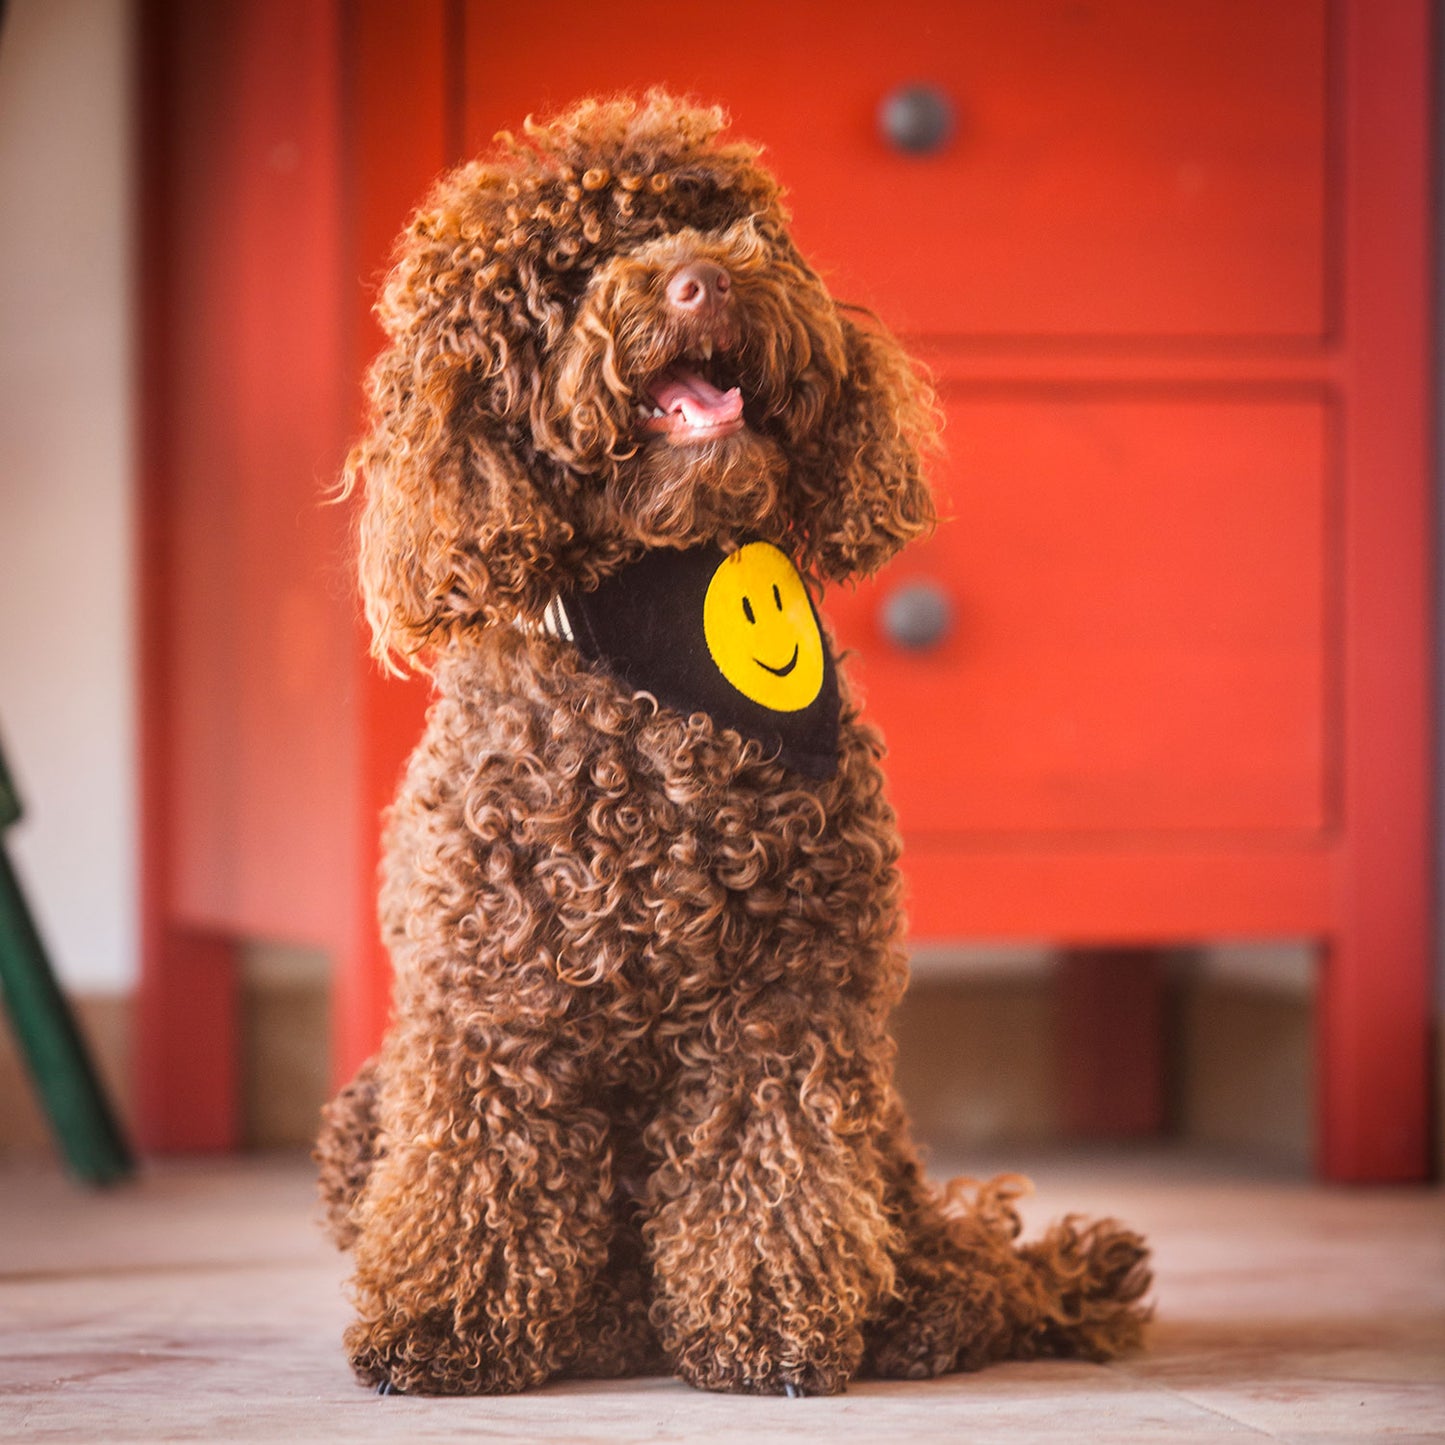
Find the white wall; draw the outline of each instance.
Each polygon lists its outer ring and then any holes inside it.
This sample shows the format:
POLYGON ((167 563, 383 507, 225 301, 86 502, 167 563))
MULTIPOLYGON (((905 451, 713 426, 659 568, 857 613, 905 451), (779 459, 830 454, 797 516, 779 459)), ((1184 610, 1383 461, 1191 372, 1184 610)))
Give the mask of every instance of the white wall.
POLYGON ((28 816, 7 835, 7 844, 63 981, 71 988, 113 993, 133 986, 137 970, 137 906, 132 475, 133 398, 131 34, 129 0, 10 0, 0 35, 0 737, 28 816))

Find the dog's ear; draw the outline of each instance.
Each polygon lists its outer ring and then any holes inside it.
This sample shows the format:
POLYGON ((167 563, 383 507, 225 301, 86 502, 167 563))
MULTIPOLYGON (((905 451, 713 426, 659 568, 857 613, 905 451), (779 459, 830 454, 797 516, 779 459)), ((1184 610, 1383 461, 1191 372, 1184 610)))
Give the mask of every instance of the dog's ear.
POLYGON ((560 513, 562 499, 545 492, 535 458, 524 455, 537 375, 537 347, 547 322, 537 313, 547 298, 519 295, 526 285, 510 255, 501 268, 491 261, 487 217, 476 214, 476 198, 487 192, 475 172, 417 216, 405 237, 377 310, 390 341, 370 374, 371 426, 348 460, 343 493, 363 490, 359 558, 361 584, 376 655, 395 670, 468 628, 540 615, 556 586, 557 561, 572 540, 572 528, 560 513))
POLYGON ((870 575, 910 541, 932 530, 937 519, 924 468, 926 460, 938 450, 939 413, 930 382, 891 335, 873 322, 866 326, 839 312, 845 363, 832 413, 820 430, 824 452, 820 465, 811 466, 803 484, 802 528, 805 558, 823 580, 838 581, 870 575))

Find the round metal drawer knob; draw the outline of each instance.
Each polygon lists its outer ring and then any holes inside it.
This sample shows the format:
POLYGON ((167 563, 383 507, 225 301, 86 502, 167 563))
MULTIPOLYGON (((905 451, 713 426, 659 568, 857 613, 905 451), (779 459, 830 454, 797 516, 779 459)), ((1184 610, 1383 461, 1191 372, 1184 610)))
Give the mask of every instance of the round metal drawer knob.
POLYGON ((921 581, 901 585, 887 596, 881 607, 881 625, 886 636, 898 647, 912 651, 921 651, 935 647, 946 637, 952 622, 952 607, 946 592, 936 583, 921 581))
POLYGON ((897 88, 885 96, 879 107, 878 124, 884 139, 898 151, 912 155, 933 155, 945 146, 954 131, 955 115, 952 103, 941 89, 927 84, 909 84, 897 88))

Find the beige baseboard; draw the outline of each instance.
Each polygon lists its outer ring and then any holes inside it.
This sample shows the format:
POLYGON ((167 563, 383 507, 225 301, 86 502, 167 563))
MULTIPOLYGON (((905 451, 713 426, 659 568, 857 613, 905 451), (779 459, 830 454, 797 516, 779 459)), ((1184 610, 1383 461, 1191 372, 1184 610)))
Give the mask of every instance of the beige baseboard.
MULTIPOLYGON (((269 945, 247 945, 242 956, 241 1032, 242 1066, 240 1137, 245 1148, 308 1148, 316 1134, 329 1083, 328 1048, 328 978, 325 958, 312 952, 269 945)), ((134 1005, 131 995, 80 995, 71 997, 72 1007, 98 1072, 123 1123, 131 1121, 134 1005)), ((54 1151, 51 1133, 11 1031, 0 1024, 0 1154, 41 1155, 54 1151)))
POLYGON ((320 1110, 329 1094, 329 962, 324 954, 314 950, 283 945, 252 943, 242 950, 242 1140, 246 1147, 259 1149, 309 1147, 318 1132, 320 1110))
POLYGON ((1310 1170, 1313 1154, 1313 1030, 1310 994, 1252 985, 1248 979, 1205 975, 1176 991, 1175 1059, 1171 1073, 1176 1133, 1189 1142, 1249 1157, 1301 1172, 1310 1170))
MULTIPOLYGON (((79 996, 71 1000, 77 1023, 102 1084, 122 1123, 128 1125, 131 1117, 132 1089, 131 1053, 133 1032, 133 1001, 129 995, 97 994, 79 996)), ((51 1131, 7 1020, 0 1027, 0 1153, 38 1155, 53 1151, 51 1131)))
MULTIPOLYGON (((954 968, 944 959, 921 971, 895 1016, 899 1082, 921 1138, 941 1154, 1001 1145, 1059 1143, 1050 968, 1044 966, 954 968)), ((1231 1152, 1285 1169, 1307 1170, 1311 1146, 1312 1052, 1310 992, 1250 968, 1185 968, 1175 980, 1170 1067, 1172 1124, 1182 1141, 1231 1152)), ((243 972, 243 1142, 255 1148, 305 1147, 312 1140, 328 1089, 328 982, 325 958, 303 950, 249 947, 243 972)), ((85 995, 73 1000, 81 1027, 123 1120, 131 1116, 132 1002, 126 997, 85 995)), ((0 1028, 0 1152, 40 1153, 51 1149, 49 1131, 8 1031, 0 1028)), ((1445 1058, 1440 1058, 1436 1117, 1445 1118, 1445 1058)))
MULTIPOLYGON (((1302 949, 1254 948, 1210 950, 1205 956, 1176 958, 1169 981, 1170 1033, 1166 1063, 1171 1134, 1181 1141, 1295 1173, 1308 1171, 1312 1150, 1312 1013, 1309 969, 1301 961, 1302 949)), ((1061 1141, 1052 972, 1044 954, 999 961, 990 953, 980 963, 971 950, 952 963, 943 954, 928 957, 895 1016, 899 1083, 921 1139, 943 1153, 1061 1141)))
POLYGON ((920 1141, 949 1156, 999 1144, 1040 1144, 1058 1138, 1059 1124, 1052 1049, 1053 1003, 1048 976, 1027 970, 1014 977, 992 973, 954 979, 934 974, 913 983, 894 1017, 898 1083, 920 1141))

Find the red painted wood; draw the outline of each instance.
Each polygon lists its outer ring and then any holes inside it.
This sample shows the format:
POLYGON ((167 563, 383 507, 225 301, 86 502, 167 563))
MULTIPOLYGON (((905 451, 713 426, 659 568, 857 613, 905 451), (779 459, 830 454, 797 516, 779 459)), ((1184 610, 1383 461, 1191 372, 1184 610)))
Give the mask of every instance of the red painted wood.
POLYGON ((261 3, 182 8, 187 51, 180 61, 189 124, 177 155, 176 253, 170 276, 177 316, 172 442, 175 466, 172 498, 181 545, 174 560, 176 689, 175 827, 189 845, 176 856, 174 910, 201 927, 297 941, 330 939, 341 925, 335 891, 315 886, 345 861, 334 826, 353 770, 344 705, 349 602, 342 516, 321 504, 344 453, 349 392, 341 348, 339 175, 337 163, 338 43, 335 7, 261 3))
POLYGON ((1327 407, 1320 396, 1220 395, 1218 387, 1172 390, 1162 397, 1130 389, 1083 393, 1019 388, 1001 394, 947 387, 952 460, 944 472, 946 524, 893 565, 883 586, 833 593, 826 608, 858 655, 851 671, 891 744, 890 783, 910 839, 968 833, 1266 833, 1317 834, 1331 818, 1326 570, 1332 506, 1327 407), (922 655, 895 648, 882 625, 883 605, 894 589, 926 583, 946 595, 955 617, 944 643, 922 655))
POLYGON ((1433 646, 1430 540, 1436 535, 1430 473, 1431 220, 1433 8, 1423 0, 1399 0, 1395 4, 1351 6, 1345 35, 1344 232, 1346 407, 1343 465, 1353 485, 1346 520, 1342 617, 1344 640, 1345 829, 1338 861, 1336 913, 1323 977, 1318 1040, 1319 1157, 1325 1175, 1340 1180, 1406 1180, 1424 1177, 1429 1162, 1429 1059, 1431 938, 1430 828, 1433 646))
POLYGON ((829 273, 837 292, 875 307, 897 330, 995 336, 1317 335, 1323 328, 1325 164, 1324 0, 1216 0, 1195 4, 1027 0, 981 6, 897 0, 883 14, 875 3, 735 1, 698 31, 666 0, 633 0, 622 21, 611 7, 552 0, 521 7, 469 0, 466 141, 479 148, 495 130, 584 95, 660 83, 727 104, 739 132, 766 141, 770 161, 791 190, 799 242, 829 273), (900 159, 879 136, 875 112, 884 93, 920 79, 944 89, 958 111, 955 139, 938 157, 900 159))
POLYGON ((1147 950, 1095 950, 1076 950, 1059 961, 1055 981, 1055 1039, 1061 1126, 1070 1137, 1097 1139, 1147 1138, 1162 1133, 1166 1124, 1165 1013, 1165 955, 1147 950))
POLYGON ((182 188, 175 159, 187 112, 178 79, 178 58, 186 49, 172 4, 151 0, 141 6, 139 38, 140 230, 139 237, 140 355, 144 381, 139 410, 138 481, 139 757, 141 822, 140 973, 136 1004, 135 1133, 142 1150, 230 1149, 237 1140, 236 1102, 239 1092, 230 1047, 238 1032, 234 970, 220 953, 200 962, 187 956, 172 922, 172 882, 175 855, 184 845, 172 828, 176 728, 171 701, 179 677, 174 652, 175 615, 168 582, 185 543, 171 505, 176 475, 173 434, 179 305, 170 279, 176 256, 175 216, 182 188), (219 1048, 200 1060, 188 1052, 198 1016, 213 1032, 219 1048))
MULTIPOLYGON (((397 236, 433 179, 455 159, 456 107, 447 79, 456 23, 454 7, 440 0, 401 5, 384 0, 365 0, 352 6, 348 40, 349 98, 347 164, 351 253, 347 274, 360 283, 347 294, 351 323, 351 373, 359 378, 382 343, 370 310, 397 236)), ((354 796, 356 841, 346 898, 355 922, 341 954, 333 996, 332 1072, 338 1084, 346 1081, 379 1042, 390 1009, 391 969, 375 923, 380 817, 394 796, 404 761, 420 734, 428 688, 420 681, 398 682, 365 659, 366 641, 359 631, 355 635, 353 697, 359 731, 359 765, 354 796)), ((362 424, 360 387, 355 395, 354 430, 362 424)))
POLYGON ((137 1090, 137 1131, 139 1147, 150 1153, 228 1152, 239 1146, 242 1128, 241 1079, 241 1035, 238 1004, 240 961, 237 941, 228 935, 195 931, 171 926, 159 941, 159 952, 147 959, 148 980, 141 996, 137 1090))
POLYGON ((203 6, 157 2, 145 10, 143 313, 146 327, 142 473, 143 947, 138 1059, 141 1137, 158 1149, 229 1147, 237 1137, 237 940, 251 936, 330 947, 350 913, 346 893, 329 882, 348 873, 347 795, 355 770, 345 702, 352 608, 341 563, 343 518, 320 504, 345 448, 341 335, 338 134, 338 7, 260 0, 203 6))
POLYGON ((1326 933, 1334 906, 1337 858, 1327 845, 1310 848, 1240 837, 1211 840, 1213 847, 1153 837, 1053 839, 1045 841, 1026 835, 982 835, 907 847, 904 859, 911 936, 916 940, 962 938, 1053 941, 1085 945, 1147 944, 1235 938, 1313 938, 1326 933))
POLYGON ((163 83, 172 63, 172 49, 159 0, 143 0, 136 13, 137 160, 137 353, 143 380, 137 399, 136 547, 137 551, 137 799, 139 814, 139 937, 140 965, 135 1014, 135 1136, 140 1149, 149 1148, 148 1125, 164 1110, 165 1080, 157 1064, 166 1029, 164 981, 155 965, 164 944, 165 880, 169 870, 170 830, 159 822, 166 814, 168 729, 168 654, 165 643, 166 604, 163 590, 147 580, 169 554, 171 545, 164 503, 169 474, 166 429, 170 315, 165 288, 164 218, 170 209, 169 177, 160 140, 170 129, 169 95, 163 83))
POLYGON ((173 648, 174 612, 167 584, 181 541, 170 503, 175 480, 172 438, 177 311, 169 279, 174 260, 173 220, 179 188, 173 157, 182 109, 176 91, 177 39, 173 9, 163 0, 147 0, 139 13, 139 351, 143 380, 138 409, 137 509, 139 673, 140 930, 141 964, 135 1019, 135 1137, 146 1151, 228 1149, 237 1142, 239 1085, 234 1047, 238 1033, 234 960, 223 948, 196 947, 172 925, 170 908, 173 859, 183 843, 171 828, 175 726, 170 701, 177 680, 173 648), (213 1041, 209 1053, 194 1050, 201 1036, 213 1041))

